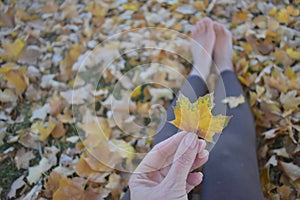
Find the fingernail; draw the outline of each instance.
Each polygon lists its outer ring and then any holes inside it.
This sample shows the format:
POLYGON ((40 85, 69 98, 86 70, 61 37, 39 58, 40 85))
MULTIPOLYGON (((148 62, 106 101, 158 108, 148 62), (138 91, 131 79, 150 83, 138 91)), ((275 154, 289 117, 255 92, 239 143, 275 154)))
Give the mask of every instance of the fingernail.
POLYGON ((196 147, 197 141, 196 135, 193 133, 188 133, 186 137, 185 136, 185 141, 184 141, 186 146, 192 149, 196 147))
POLYGON ((208 156, 209 152, 207 150, 203 150, 203 152, 197 156, 199 157, 197 158, 201 159, 206 158, 204 157, 208 156))

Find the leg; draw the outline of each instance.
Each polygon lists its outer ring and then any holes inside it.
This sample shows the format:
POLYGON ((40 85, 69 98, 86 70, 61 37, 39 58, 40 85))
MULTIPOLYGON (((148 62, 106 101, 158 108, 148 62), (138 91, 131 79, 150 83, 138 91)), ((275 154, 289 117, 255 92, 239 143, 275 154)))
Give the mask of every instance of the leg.
MULTIPOLYGON (((207 92, 207 87, 205 81, 209 74, 210 73, 211 57, 215 41, 215 34, 213 28, 213 22, 208 18, 206 18, 202 21, 198 21, 192 33, 192 37, 196 42, 192 42, 192 49, 194 64, 194 66, 187 80, 181 89, 181 92, 193 102, 197 100, 199 96, 204 96, 207 92)), ((170 137, 178 132, 178 128, 171 124, 167 122, 172 120, 175 118, 173 108, 175 106, 177 98, 175 98, 170 106, 167 111, 166 121, 163 122, 164 125, 162 129, 159 130, 154 140, 154 145, 170 137)))
MULTIPOLYGON (((206 200, 217 200, 221 199, 228 200, 237 200, 241 199, 246 200, 259 200, 264 199, 261 188, 259 177, 258 166, 256 154, 256 137, 255 126, 251 110, 247 102, 235 108, 231 109, 227 106, 227 115, 232 115, 233 117, 221 135, 217 143, 210 153, 210 157, 208 162, 204 168, 204 180, 202 184, 201 199, 206 200)), ((224 110, 225 105, 220 102, 227 96, 238 96, 241 94, 245 95, 241 86, 237 79, 232 67, 232 48, 230 31, 226 30, 224 26, 216 24, 215 29, 217 38, 215 48, 214 56, 216 64, 221 73, 221 78, 217 83, 215 100, 216 106, 214 110, 217 113, 224 110), (225 94, 224 92, 225 85, 225 94)))
MULTIPOLYGON (((194 44, 192 49, 194 61, 194 67, 191 72, 187 80, 181 88, 181 92, 186 96, 192 101, 195 101, 199 96, 203 96, 207 93, 207 89, 205 81, 210 72, 211 58, 210 56, 212 53, 215 37, 214 38, 213 23, 210 19, 206 18, 202 21, 198 22, 192 34, 193 39, 201 45, 194 44)), ((154 145, 170 137, 178 132, 178 128, 167 122, 174 119, 173 105, 175 107, 177 97, 175 98, 172 103, 169 107, 166 114, 166 119, 162 122, 163 126, 157 133, 154 139, 154 145)), ((128 190, 123 197, 122 200, 130 199, 130 191, 128 190)))

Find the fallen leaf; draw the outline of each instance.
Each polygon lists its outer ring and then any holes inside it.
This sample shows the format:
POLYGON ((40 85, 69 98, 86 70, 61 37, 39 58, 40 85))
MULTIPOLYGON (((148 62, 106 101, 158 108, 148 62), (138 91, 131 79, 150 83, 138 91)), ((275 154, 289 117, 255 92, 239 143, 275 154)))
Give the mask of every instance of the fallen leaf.
POLYGON ((139 10, 139 6, 138 2, 130 2, 132 3, 127 3, 122 5, 122 7, 126 10, 138 11, 139 10))
POLYGON ((22 148, 18 150, 16 155, 15 156, 15 161, 17 169, 26 169, 29 167, 29 163, 34 157, 35 159, 35 156, 32 151, 27 151, 26 153, 24 148, 22 148))
POLYGON ((59 187, 55 192, 53 196, 53 200, 67 200, 71 199, 76 200, 84 200, 84 186, 85 180, 81 178, 71 178, 73 179, 65 178, 61 178, 59 183, 59 187))
POLYGON ((180 129, 189 132, 194 132, 200 137, 204 139, 209 142, 213 142, 213 136, 217 133, 221 133, 222 131, 227 125, 231 117, 227 116, 220 115, 214 116, 211 111, 214 106, 213 99, 213 94, 208 94, 202 97, 199 97, 197 101, 193 103, 190 102, 189 99, 180 93, 176 102, 176 106, 174 108, 175 119, 170 122, 180 129))
POLYGON ((4 50, 5 54, 5 58, 6 57, 9 59, 18 59, 19 56, 23 50, 25 46, 24 42, 20 39, 16 39, 13 43, 3 43, 2 46, 4 50))
POLYGON ((290 110, 294 111, 297 110, 300 104, 300 96, 298 96, 298 92, 297 90, 293 90, 286 93, 287 94, 281 93, 280 98, 279 98, 282 105, 285 111, 289 111, 290 110))
POLYGON ((106 188, 110 190, 112 195, 113 199, 118 199, 119 197, 119 193, 120 195, 122 185, 121 184, 121 176, 115 173, 113 173, 109 176, 108 183, 106 186, 106 188))
POLYGON ((60 178, 61 180, 62 176, 60 174, 54 171, 52 171, 49 176, 47 180, 47 181, 44 186, 46 190, 45 193, 48 198, 51 198, 55 192, 59 187, 60 178))
POLYGON ((279 164, 280 166, 288 177, 293 181, 294 181, 300 178, 300 167, 292 163, 282 162, 284 161, 279 161, 279 164))
POLYGON ((222 103, 228 103, 230 108, 235 108, 239 105, 244 103, 245 101, 244 97, 241 93, 241 95, 237 97, 235 96, 226 97, 226 98, 222 100, 222 103))
POLYGON ((3 92, 0 88, 0 102, 6 103, 11 102, 16 102, 18 98, 18 96, 10 89, 5 89, 3 92))
POLYGON ((33 123, 31 127, 31 131, 34 133, 39 135, 39 140, 43 141, 46 140, 46 139, 51 133, 54 129, 56 125, 57 124, 53 121, 49 121, 49 122, 44 124, 42 121, 38 121, 34 123, 33 123))
POLYGON ((65 136, 66 131, 67 131, 64 127, 63 123, 62 123, 58 121, 57 120, 56 125, 52 132, 51 133, 52 137, 54 138, 58 138, 63 136, 64 134, 65 136))
POLYGON ((12 70, 10 71, 4 75, 3 79, 6 80, 9 86, 10 87, 15 89, 17 95, 19 95, 19 96, 25 91, 29 84, 29 81, 26 75, 20 70, 12 70))
POLYGON ((286 52, 290 58, 295 59, 293 60, 298 60, 299 62, 300 58, 300 52, 299 51, 295 51, 291 48, 288 48, 286 51, 286 52))
POLYGON ((27 177, 26 178, 29 184, 37 183, 37 181, 41 178, 42 174, 49 170, 52 166, 49 164, 49 160, 47 158, 43 157, 40 161, 38 165, 31 167, 29 167, 29 173, 27 177))
POLYGON ((41 107, 34 110, 30 119, 30 121, 34 121, 36 119, 45 120, 46 117, 49 109, 50 108, 49 104, 45 104, 45 105, 41 107))
POLYGON ((89 3, 86 8, 86 10, 90 12, 96 17, 102 17, 106 15, 106 11, 99 3, 95 2, 89 2, 89 3))
POLYGON ((24 177, 24 175, 21 176, 12 183, 11 188, 8 194, 6 195, 10 198, 15 198, 16 196, 16 191, 21 188, 25 185, 25 182, 23 181, 24 177))
POLYGON ((282 8, 281 8, 278 13, 278 14, 277 18, 280 23, 288 24, 289 20, 290 20, 290 16, 287 10, 288 9, 282 8))

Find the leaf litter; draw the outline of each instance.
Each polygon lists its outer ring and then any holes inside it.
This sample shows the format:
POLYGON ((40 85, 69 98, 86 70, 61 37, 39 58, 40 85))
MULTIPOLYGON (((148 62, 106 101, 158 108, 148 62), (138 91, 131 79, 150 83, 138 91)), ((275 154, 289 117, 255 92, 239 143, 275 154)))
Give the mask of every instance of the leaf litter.
MULTIPOLYGON (((142 64, 152 62, 163 63, 170 66, 186 77, 191 67, 185 60, 180 57, 162 50, 146 50, 124 55, 110 65, 101 78, 100 88, 95 89, 87 84, 87 80, 93 79, 95 74, 82 73, 76 77, 82 59, 95 45, 104 41, 114 34, 137 28, 149 27, 168 28, 189 35, 194 24, 203 17, 208 16, 229 28, 233 35, 234 53, 234 63, 236 71, 254 115, 257 129, 258 153, 262 187, 265 196, 269 199, 300 199, 299 155, 300 121, 300 77, 300 46, 299 1, 240 1, 232 0, 210 1, 167 1, 161 0, 141 1, 48 1, 34 2, 23 0, 19 1, 0 1, 0 86, 0 186, 1 198, 26 199, 69 199, 73 197, 80 199, 119 199, 126 189, 129 176, 118 169, 134 169, 141 157, 135 154, 149 152, 153 140, 146 137, 133 137, 133 133, 139 136, 153 136, 161 118, 160 112, 167 107, 172 96, 170 91, 157 84, 146 84, 135 90, 134 87, 143 80, 162 83, 166 87, 177 92, 183 82, 172 71, 153 65, 140 70, 124 79, 120 87, 111 94, 116 82, 121 75, 142 64), (129 114, 121 108, 125 97, 131 97, 129 114), (72 109, 76 108, 82 117, 79 122, 74 122, 72 109), (93 125, 95 114, 101 124, 102 137, 98 137, 99 127, 93 125), (80 106, 87 102, 96 109, 94 114, 80 106), (117 110, 107 105, 108 98, 118 102, 117 110), (137 123, 146 129, 135 125, 134 131, 129 134, 123 134, 122 129, 128 130, 137 123), (99 160, 106 160, 115 170, 102 164, 99 160), (111 147, 119 145, 127 151, 118 151, 111 147), (104 139, 110 141, 100 149, 97 145, 102 144, 104 139), (72 90, 75 85, 75 96, 72 102, 72 90), (100 158, 95 158, 92 152, 97 152, 100 158), (115 113, 119 116, 117 120, 112 119, 115 113), (128 94, 128 87, 135 93, 128 94)), ((91 67, 102 60, 124 53, 118 49, 128 50, 132 49, 132 44, 153 45, 170 50, 175 49, 180 50, 182 57, 191 59, 189 43, 182 41, 177 44, 167 45, 162 41, 157 44, 152 44, 151 35, 142 37, 133 34, 129 39, 117 41, 102 46, 86 67, 91 67)), ((170 33, 166 32, 156 38, 175 37, 170 33)), ((236 99, 229 102, 237 104, 236 99)))

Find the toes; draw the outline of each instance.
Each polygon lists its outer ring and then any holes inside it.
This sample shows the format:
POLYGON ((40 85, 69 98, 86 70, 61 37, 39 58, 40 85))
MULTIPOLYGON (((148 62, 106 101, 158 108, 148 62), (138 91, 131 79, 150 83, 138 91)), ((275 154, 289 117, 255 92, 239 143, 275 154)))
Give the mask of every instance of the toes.
POLYGON ((221 32, 221 24, 220 24, 216 22, 214 22, 213 27, 215 31, 217 34, 221 32))
POLYGON ((203 34, 206 30, 205 31, 205 26, 203 22, 204 21, 199 21, 197 24, 199 34, 203 34))
POLYGON ((205 17, 207 18, 203 18, 205 19, 203 20, 205 24, 206 28, 206 32, 209 34, 212 34, 214 30, 213 29, 213 21, 209 18, 205 17))
POLYGON ((226 34, 226 27, 225 26, 221 24, 220 26, 221 28, 221 32, 224 34, 226 34))

